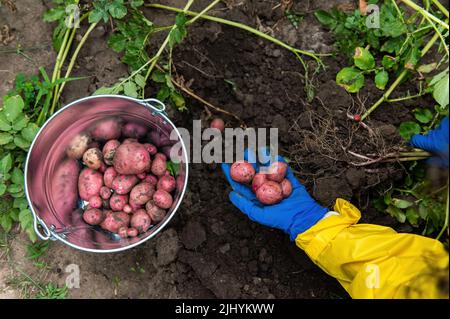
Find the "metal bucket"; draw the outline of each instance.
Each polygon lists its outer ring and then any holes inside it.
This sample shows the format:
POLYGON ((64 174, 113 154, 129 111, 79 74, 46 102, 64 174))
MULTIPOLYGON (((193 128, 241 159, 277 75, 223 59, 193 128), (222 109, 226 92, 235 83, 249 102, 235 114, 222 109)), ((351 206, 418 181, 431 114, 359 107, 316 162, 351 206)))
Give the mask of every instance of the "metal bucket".
POLYGON ((188 162, 186 150, 180 133, 164 112, 165 108, 163 103, 155 99, 140 100, 118 95, 100 95, 85 98, 75 101, 66 106, 53 115, 42 127, 31 145, 25 164, 25 190, 28 202, 34 218, 34 227, 37 234, 42 240, 58 240, 70 246, 84 251, 102 253, 117 252, 132 248, 156 236, 172 219, 181 203, 186 189, 188 177, 188 162), (90 226, 83 221, 82 216, 84 203, 79 199, 77 187, 78 174, 67 173, 82 167, 77 160, 69 159, 66 155, 66 147, 73 137, 82 132, 87 132, 92 125, 101 119, 113 116, 121 117, 125 121, 130 121, 144 125, 150 130, 155 130, 169 138, 173 130, 179 139, 173 143, 181 142, 182 147, 181 162, 176 176, 177 184, 173 204, 162 221, 137 237, 122 239, 117 235, 103 230, 97 226, 90 226))

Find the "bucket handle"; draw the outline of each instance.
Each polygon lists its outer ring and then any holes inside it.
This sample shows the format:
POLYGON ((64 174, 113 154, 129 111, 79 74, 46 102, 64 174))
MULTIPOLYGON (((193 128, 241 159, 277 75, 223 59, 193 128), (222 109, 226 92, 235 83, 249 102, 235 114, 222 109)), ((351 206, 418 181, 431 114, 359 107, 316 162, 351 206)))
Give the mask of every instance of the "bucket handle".
POLYGON ((38 217, 34 214, 33 213, 33 217, 34 221, 33 221, 35 233, 37 234, 39 238, 45 241, 48 240, 54 240, 54 238, 50 230, 44 222, 38 217), (38 226, 41 226, 43 230, 44 234, 42 234, 38 226))
POLYGON ((154 98, 150 98, 146 99, 141 99, 143 100, 136 99, 136 101, 142 105, 160 113, 164 113, 166 108, 165 104, 159 100, 154 98))

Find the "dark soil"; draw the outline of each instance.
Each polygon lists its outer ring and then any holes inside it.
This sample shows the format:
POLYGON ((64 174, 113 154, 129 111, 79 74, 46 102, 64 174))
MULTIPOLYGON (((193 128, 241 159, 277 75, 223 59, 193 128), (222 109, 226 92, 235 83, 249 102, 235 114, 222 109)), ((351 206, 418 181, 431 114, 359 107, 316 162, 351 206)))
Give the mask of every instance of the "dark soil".
MULTIPOLYGON (((304 88, 302 65, 290 52, 240 30, 208 22, 200 21, 190 27, 188 39, 174 51, 175 71, 187 81, 193 81, 190 89, 206 100, 242 118, 248 127, 278 127, 282 153, 292 160, 292 165, 313 196, 322 204, 331 208, 337 196, 350 200, 363 211, 363 221, 396 227, 393 219, 374 210, 370 203, 379 187, 387 187, 394 181, 403 178, 403 169, 397 165, 380 164, 369 168, 352 166, 348 162, 361 160, 350 155, 341 148, 365 155, 372 153, 383 154, 401 142, 396 129, 401 122, 411 119, 410 109, 420 105, 428 105, 431 101, 420 99, 381 107, 373 113, 368 124, 376 132, 374 136, 347 118, 347 113, 360 113, 380 97, 381 93, 369 80, 358 96, 348 94, 334 83, 335 75, 348 62, 344 59, 329 57, 323 60, 328 69, 314 75, 312 80, 316 97, 309 103, 304 88)), ((280 231, 267 228, 251 221, 230 203, 228 196, 230 188, 218 166, 194 164, 190 167, 189 187, 181 208, 168 229, 156 239, 127 252, 111 255, 94 255, 76 251, 56 242, 44 258, 53 268, 50 277, 63 283, 66 274, 60 270, 72 262, 81 265, 81 289, 70 290, 71 297, 125 298, 129 297, 258 298, 348 298, 347 294, 335 279, 331 278, 311 262, 305 254, 280 231)), ((346 1, 300 1, 293 7, 296 12, 307 13, 299 28, 295 29, 279 10, 272 10, 278 1, 230 1, 229 6, 213 14, 255 26, 258 17, 263 26, 273 31, 275 36, 299 48, 324 52, 332 52, 332 36, 315 21, 311 13, 320 8, 328 8, 346 1)), ((128 72, 115 53, 105 45, 108 29, 100 26, 84 48, 74 75, 93 76, 83 80, 69 83, 63 97, 66 102, 91 94, 97 87, 113 83, 128 72)), ((205 119, 204 106, 187 97, 188 111, 181 113, 172 109, 168 114, 178 126, 192 128, 192 119, 205 119)), ((174 18, 161 11, 147 10, 148 17, 157 24, 166 25, 174 18)), ((213 113, 224 118, 230 128, 240 125, 234 118, 213 113)), ((173 0, 160 2, 180 7, 184 2, 173 0)), ((406 85, 397 90, 399 97, 412 88, 406 85)), ((203 8, 208 1, 196 1, 195 9, 203 8)), ((157 88, 149 88, 147 96, 154 96, 157 88)), ((18 260, 21 256, 18 251, 14 256, 18 260)))

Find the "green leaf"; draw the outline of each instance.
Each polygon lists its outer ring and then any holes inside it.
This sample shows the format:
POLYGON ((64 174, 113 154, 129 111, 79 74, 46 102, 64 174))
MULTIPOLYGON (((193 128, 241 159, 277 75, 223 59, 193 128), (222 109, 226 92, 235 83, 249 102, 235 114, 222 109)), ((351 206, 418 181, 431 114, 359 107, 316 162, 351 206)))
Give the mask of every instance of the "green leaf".
POLYGON ((141 74, 136 74, 135 78, 134 79, 135 83, 141 88, 145 88, 146 84, 146 82, 144 76, 140 75, 141 74))
POLYGON ((442 72, 434 77, 432 81, 430 82, 430 86, 433 86, 433 96, 436 101, 443 107, 447 106, 449 103, 449 75, 448 68, 446 71, 442 72))
POLYGON ((93 94, 94 95, 103 95, 114 94, 115 88, 113 87, 100 87, 100 88, 96 90, 93 94))
POLYGON ((426 124, 430 122, 433 118, 433 114, 429 109, 421 108, 416 108, 414 111, 415 118, 421 123, 426 124))
POLYGON ((59 20, 65 16, 65 9, 61 7, 55 7, 57 8, 53 8, 44 13, 43 20, 46 22, 53 22, 59 20))
POLYGON ((136 9, 144 4, 144 1, 142 0, 131 0, 130 3, 131 7, 135 9, 136 9))
POLYGON ((24 102, 22 98, 20 96, 16 95, 17 96, 12 96, 7 98, 4 102, 3 111, 7 120, 12 123, 22 112, 24 107, 24 102))
POLYGON ((185 101, 184 97, 178 92, 176 91, 172 91, 170 95, 171 100, 177 109, 180 111, 186 110, 185 101))
POLYGON ((15 184, 23 184, 24 182, 24 175, 21 169, 14 167, 12 172, 11 175, 11 181, 15 184))
POLYGON ((127 43, 127 38, 126 38, 122 35, 124 34, 117 33, 113 34, 109 37, 107 42, 108 46, 116 52, 121 52, 124 50, 125 50, 127 43))
POLYGON ((21 210, 19 214, 19 221, 23 230, 33 225, 33 218, 30 210, 28 209, 23 209, 25 210, 21 210))
POLYGON ((412 206, 414 203, 409 201, 395 198, 392 199, 392 204, 396 207, 401 209, 405 209, 412 206))
POLYGON ((432 62, 434 63, 420 65, 417 69, 418 72, 423 73, 429 73, 435 70, 438 64, 436 62, 432 62))
POLYGON ((12 163, 13 163, 12 157, 10 153, 7 153, 0 161, 0 173, 4 175, 10 171, 12 167, 12 163))
POLYGON ((13 124, 13 128, 15 131, 19 131, 23 129, 28 124, 29 120, 27 116, 24 114, 22 112, 14 122, 13 124))
POLYGON ((165 83, 166 81, 166 77, 165 73, 158 70, 154 70, 152 74, 152 80, 157 83, 165 83))
POLYGON ((13 207, 16 208, 18 208, 22 210, 27 208, 28 207, 28 203, 26 199, 24 198, 15 198, 13 203, 13 207))
POLYGON ((10 131, 12 127, 11 128, 11 123, 7 120, 5 115, 3 111, 4 110, 0 110, 0 131, 10 131))
POLYGON ((376 87, 381 90, 384 90, 389 80, 389 75, 387 71, 383 70, 376 73, 375 80, 376 87))
POLYGON ((387 213, 398 220, 400 223, 404 223, 406 220, 406 215, 398 208, 394 206, 389 206, 386 210, 387 213))
POLYGON ((108 21, 108 16, 107 12, 103 9, 98 8, 94 8, 89 15, 89 17, 88 19, 90 24, 94 23, 98 23, 98 22, 103 19, 104 23, 108 21))
POLYGON ((314 14, 320 23, 327 27, 332 28, 337 24, 335 23, 337 23, 335 19, 331 14, 324 10, 319 10, 314 13, 314 14))
POLYGON ((29 123, 28 126, 21 131, 21 134, 24 139, 30 142, 32 142, 39 130, 39 127, 34 123, 29 123))
POLYGON ((18 184, 11 184, 7 187, 7 191, 12 194, 18 193, 23 191, 23 186, 18 184))
POLYGON ((13 221, 9 215, 10 214, 1 214, 0 217, 0 224, 6 233, 7 233, 11 230, 13 223, 13 221))
POLYGON ((410 140, 412 136, 420 133, 421 132, 421 128, 420 125, 414 122, 409 121, 409 122, 402 122, 399 128, 399 132, 400 136, 404 138, 406 140, 410 140))
POLYGON ((5 184, 1 183, 0 184, 0 196, 1 196, 6 192, 7 186, 5 184))
POLYGON ((124 94, 131 97, 136 98, 138 97, 137 88, 136 84, 133 82, 129 81, 124 84, 124 94))
POLYGON ((13 140, 13 136, 11 134, 7 133, 0 133, 0 145, 4 145, 9 143, 13 140))
POLYGON ((354 62, 356 66, 362 70, 371 70, 375 68, 375 60, 373 56, 368 49, 363 48, 358 46, 355 50, 354 58, 354 62))
POLYGON ((127 13, 127 8, 123 4, 123 0, 113 0, 113 2, 107 6, 109 12, 113 18, 118 19, 122 19, 127 13))
POLYGON ((386 55, 384 57, 383 55, 382 63, 383 67, 388 70, 393 68, 396 64, 396 58, 386 55))
POLYGON ((410 224, 416 227, 418 226, 419 216, 419 214, 415 208, 411 207, 409 207, 406 211, 406 218, 410 224))
POLYGON ((31 144, 31 143, 23 138, 24 137, 19 136, 15 136, 14 139, 14 145, 15 145, 20 148, 24 150, 28 150, 28 149, 31 144))
POLYGON ((169 97, 171 93, 169 88, 166 86, 162 86, 158 92, 157 95, 157 99, 163 102, 169 97))
POLYGON ((336 83, 351 93, 355 93, 359 91, 364 85, 364 80, 365 82, 364 76, 360 71, 354 68, 350 67, 345 67, 347 68, 344 68, 337 74, 336 79, 336 83))

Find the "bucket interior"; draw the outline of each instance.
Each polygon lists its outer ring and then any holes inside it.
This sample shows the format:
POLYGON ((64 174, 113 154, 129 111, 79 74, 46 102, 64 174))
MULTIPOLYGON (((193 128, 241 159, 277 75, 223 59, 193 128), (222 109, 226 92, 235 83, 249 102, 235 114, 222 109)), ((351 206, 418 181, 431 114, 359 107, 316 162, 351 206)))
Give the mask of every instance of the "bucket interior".
MULTIPOLYGON (((53 116, 42 128, 31 147, 27 161, 26 182, 27 195, 31 206, 34 212, 51 230, 57 238, 72 246, 83 250, 103 252, 124 250, 140 243, 157 234, 168 222, 173 216, 181 201, 187 181, 187 165, 184 154, 180 154, 181 162, 177 167, 176 181, 177 185, 173 198, 173 204, 162 221, 136 237, 123 239, 116 234, 104 230, 97 226, 90 226, 82 220, 83 207, 87 204, 78 197, 78 175, 82 168, 81 160, 70 159, 66 154, 67 147, 70 142, 77 134, 89 132, 97 122, 113 117, 120 117, 125 123, 132 122, 146 126, 149 131, 155 131, 169 138, 172 132, 176 129, 168 119, 160 113, 131 99, 118 96, 100 96, 84 99, 70 104, 53 116)), ((184 143, 177 133, 177 140, 172 140, 171 144, 184 143)), ((139 142, 149 142, 145 136, 139 142)), ((186 152, 184 146, 181 152, 186 152)))

